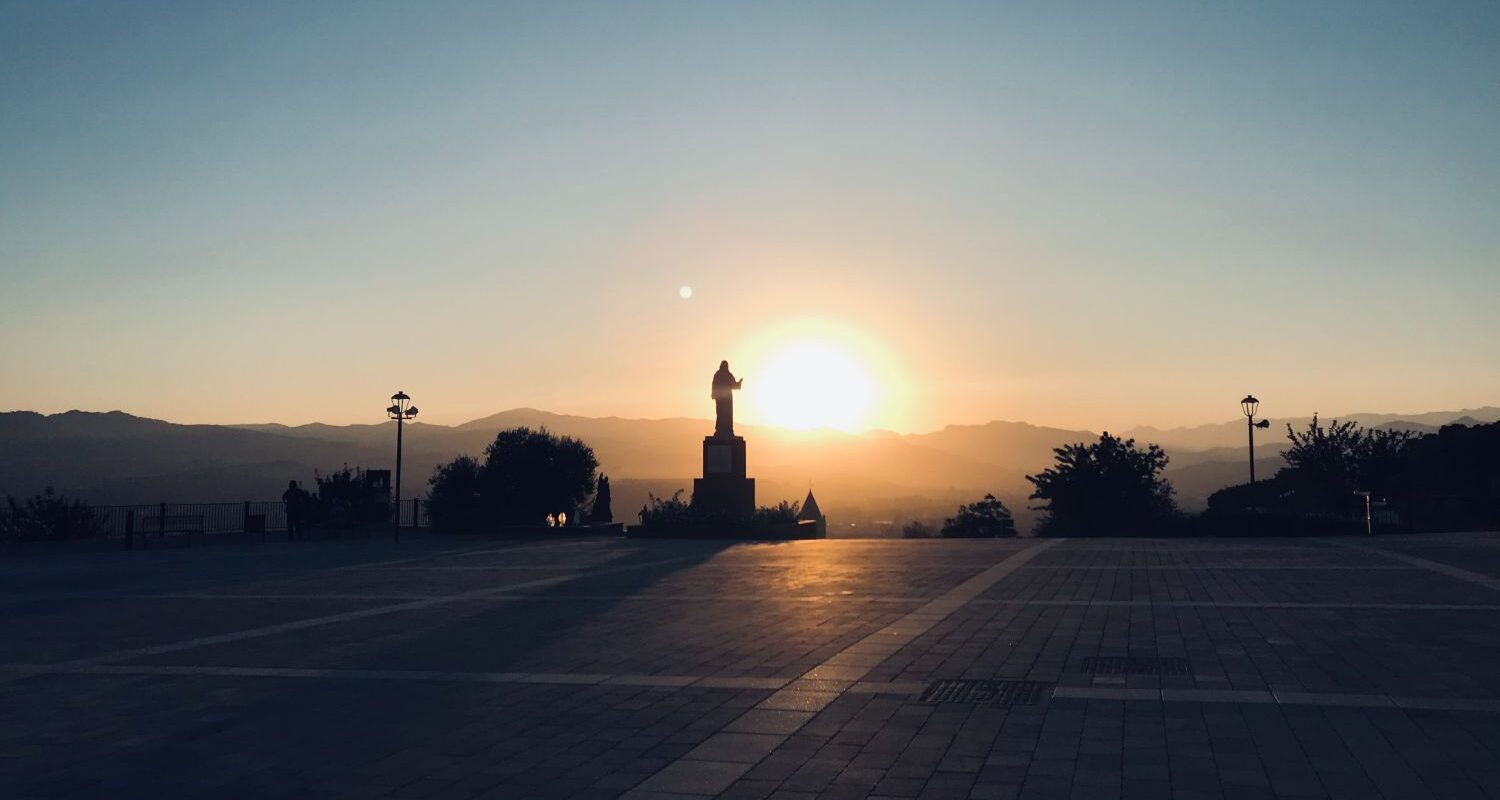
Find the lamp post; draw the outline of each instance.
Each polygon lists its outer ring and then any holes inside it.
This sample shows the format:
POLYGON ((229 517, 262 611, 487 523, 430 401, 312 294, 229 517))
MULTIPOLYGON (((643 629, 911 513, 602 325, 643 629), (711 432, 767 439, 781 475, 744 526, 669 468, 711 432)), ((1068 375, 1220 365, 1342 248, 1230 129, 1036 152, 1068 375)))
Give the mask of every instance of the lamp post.
POLYGON ((1255 418, 1259 402, 1253 395, 1247 395, 1241 402, 1243 412, 1247 419, 1247 427, 1249 447, 1249 475, 1251 484, 1256 483, 1254 452, 1254 429, 1259 428, 1264 429, 1269 427, 1269 421, 1263 419, 1256 423, 1255 418))
POLYGON ((397 443, 394 485, 393 526, 393 538, 399 542, 400 503, 402 470, 402 434, 404 423, 416 417, 419 409, 411 405, 411 398, 401 390, 391 397, 392 405, 387 409, 388 417, 397 422, 397 443))

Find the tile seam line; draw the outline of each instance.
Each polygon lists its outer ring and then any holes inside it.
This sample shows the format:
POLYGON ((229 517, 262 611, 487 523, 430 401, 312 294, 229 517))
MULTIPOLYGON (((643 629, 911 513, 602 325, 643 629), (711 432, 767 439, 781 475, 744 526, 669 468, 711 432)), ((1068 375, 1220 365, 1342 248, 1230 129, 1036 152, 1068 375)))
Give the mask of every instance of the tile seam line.
MULTIPOLYGON (((770 688, 770 683, 790 684, 799 679, 792 677, 745 678, 685 675, 526 672, 476 672, 429 670, 401 670, 161 665, 98 665, 50 670, 49 674, 100 676, 217 677, 242 678, 319 678, 353 680, 595 686, 623 686, 670 689, 693 688, 717 689, 770 688), (745 682, 754 681, 758 687, 749 687, 745 682)), ((1383 695, 1363 693, 1283 691, 1264 689, 1138 689, 1107 687, 1056 687, 1051 694, 1052 699, 1176 703, 1280 705, 1331 707, 1370 707, 1421 710, 1446 710, 1500 713, 1500 699, 1451 697, 1383 695)), ((856 694, 917 695, 927 683, 920 681, 857 681, 844 690, 856 694)), ((43 664, 0 664, 0 672, 31 672, 43 664)))

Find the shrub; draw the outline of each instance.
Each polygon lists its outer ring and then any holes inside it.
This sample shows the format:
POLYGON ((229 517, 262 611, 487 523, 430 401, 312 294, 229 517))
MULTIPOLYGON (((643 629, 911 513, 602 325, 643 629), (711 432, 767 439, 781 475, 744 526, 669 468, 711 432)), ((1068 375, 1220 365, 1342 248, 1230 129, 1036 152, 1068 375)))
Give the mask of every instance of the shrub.
POLYGON ((938 536, 938 530, 932 525, 916 520, 912 520, 902 527, 901 531, 903 539, 917 539, 934 538, 938 536))
POLYGON ((351 468, 346 465, 341 469, 325 476, 315 472, 316 489, 313 499, 311 518, 326 524, 335 526, 389 522, 390 518, 389 496, 385 493, 377 491, 369 482, 364 471, 357 467, 351 468))
POLYGON ((987 494, 977 503, 960 506, 955 517, 946 519, 940 534, 946 538, 990 538, 1016 536, 1016 531, 1011 512, 991 494, 987 494))
POLYGON ((783 500, 775 506, 762 506, 757 508, 752 512, 750 521, 757 525, 771 525, 794 524, 800 511, 800 502, 783 500))
POLYGON ((0 509, 0 541, 52 541, 102 537, 106 532, 102 521, 84 501, 66 499, 49 486, 44 492, 18 502, 16 498, 7 495, 5 506, 0 509))
POLYGON ((647 504, 642 507, 639 515, 642 525, 661 526, 688 525, 696 521, 689 503, 682 499, 683 490, 679 489, 669 498, 659 498, 648 492, 647 504))

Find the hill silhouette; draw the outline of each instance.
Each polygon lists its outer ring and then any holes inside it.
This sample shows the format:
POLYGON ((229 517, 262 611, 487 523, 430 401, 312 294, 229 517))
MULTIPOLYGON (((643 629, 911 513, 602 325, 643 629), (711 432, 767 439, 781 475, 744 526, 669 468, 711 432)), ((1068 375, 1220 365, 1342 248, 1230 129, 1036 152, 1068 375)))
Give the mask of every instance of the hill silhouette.
MULTIPOLYGON (((314 469, 328 472, 346 464, 377 468, 391 465, 394 436, 389 424, 346 425, 310 424, 182 425, 123 413, 73 411, 49 415, 20 411, 0 413, 0 494, 30 494, 49 486, 94 503, 223 502, 277 497, 289 478, 311 480, 314 469)), ((956 506, 991 491, 1014 511, 1023 528, 1028 520, 1025 475, 1050 465, 1053 447, 1097 438, 1097 433, 996 420, 982 425, 952 425, 930 433, 802 431, 740 426, 755 444, 751 462, 764 499, 801 497, 811 483, 834 524, 950 515, 956 506)), ((692 418, 636 419, 568 415, 520 407, 454 426, 415 422, 406 431, 407 495, 423 487, 433 468, 460 454, 479 454, 500 429, 523 425, 581 438, 592 446, 612 480, 617 518, 629 520, 649 492, 662 496, 689 486, 700 465, 700 444, 712 421, 692 418)), ((1122 435, 1164 445, 1172 460, 1167 472, 1185 509, 1201 508, 1211 492, 1244 479, 1244 422, 1171 429, 1135 428, 1122 435)), ((1429 431, 1449 421, 1500 421, 1500 407, 1419 414, 1360 414, 1347 416, 1368 425, 1429 431)), ((1258 470, 1269 476, 1280 466, 1283 423, 1305 424, 1305 418, 1274 419, 1272 429, 1258 439, 1258 470)))

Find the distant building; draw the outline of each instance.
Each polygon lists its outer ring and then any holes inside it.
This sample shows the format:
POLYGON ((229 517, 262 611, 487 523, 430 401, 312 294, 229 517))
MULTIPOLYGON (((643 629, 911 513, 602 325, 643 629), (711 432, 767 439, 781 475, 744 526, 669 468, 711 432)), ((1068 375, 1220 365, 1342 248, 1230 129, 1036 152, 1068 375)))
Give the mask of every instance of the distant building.
POLYGON ((827 532, 827 521, 810 489, 796 518, 799 523, 811 523, 815 525, 817 538, 826 538, 827 532))

